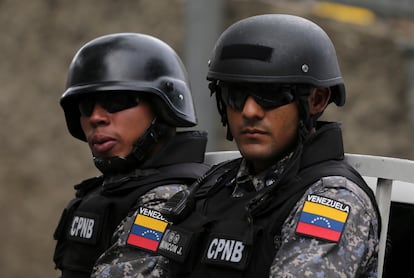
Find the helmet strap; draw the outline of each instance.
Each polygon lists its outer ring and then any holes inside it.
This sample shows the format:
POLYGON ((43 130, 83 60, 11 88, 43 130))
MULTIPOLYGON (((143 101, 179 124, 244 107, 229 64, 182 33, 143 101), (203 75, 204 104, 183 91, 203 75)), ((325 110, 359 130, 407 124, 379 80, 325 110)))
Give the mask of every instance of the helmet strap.
POLYGON ((309 108, 309 94, 302 94, 298 93, 296 96, 297 101, 299 110, 299 116, 300 120, 299 125, 299 132, 301 139, 305 140, 315 126, 317 119, 320 117, 321 113, 313 115, 310 115, 309 108))
POLYGON ((221 97, 221 93, 220 88, 218 85, 218 81, 212 81, 214 82, 210 82, 208 86, 210 90, 211 94, 211 96, 215 93, 217 109, 221 117, 221 121, 223 126, 227 126, 226 136, 226 140, 233 141, 233 136, 231 133, 228 123, 227 117, 226 106, 222 100, 221 97))
POLYGON ((109 175, 122 173, 131 171, 136 168, 143 163, 161 137, 164 133, 166 126, 158 122, 156 118, 155 118, 142 136, 134 143, 133 148, 130 154, 125 157, 118 156, 108 157, 104 157, 100 158, 96 157, 93 158, 95 166, 104 174, 109 174, 109 175))

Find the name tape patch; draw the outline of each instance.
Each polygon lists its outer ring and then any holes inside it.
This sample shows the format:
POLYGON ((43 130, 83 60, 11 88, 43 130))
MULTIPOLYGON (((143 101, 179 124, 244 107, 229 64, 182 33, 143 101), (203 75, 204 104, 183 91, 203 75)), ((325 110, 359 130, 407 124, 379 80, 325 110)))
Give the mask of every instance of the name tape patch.
POLYGON ((171 259, 176 261, 183 262, 186 258, 191 247, 191 242, 193 235, 193 233, 186 231, 172 225, 170 225, 165 232, 160 244, 158 248, 158 252, 157 253, 171 259))
POLYGON ((350 211, 350 206, 336 200, 321 196, 312 194, 308 195, 301 212, 300 217, 296 229, 296 233, 299 234, 322 239, 334 242, 338 242, 340 239, 350 211))

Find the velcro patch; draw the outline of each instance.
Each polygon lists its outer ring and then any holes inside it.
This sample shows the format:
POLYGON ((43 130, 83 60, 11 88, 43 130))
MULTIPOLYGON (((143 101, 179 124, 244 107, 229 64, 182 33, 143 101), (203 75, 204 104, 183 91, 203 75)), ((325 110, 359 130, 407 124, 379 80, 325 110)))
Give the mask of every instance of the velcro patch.
POLYGON ((303 207, 296 229, 296 233, 299 234, 322 239, 334 242, 338 242, 340 239, 350 211, 350 206, 336 200, 317 195, 308 195, 303 207))
POLYGON ((162 255, 170 259, 180 262, 184 262, 191 247, 192 237, 193 239, 193 233, 186 231, 172 225, 170 225, 165 232, 160 244, 158 248, 158 254, 162 255))
POLYGON ((204 253, 202 261, 207 264, 218 265, 240 270, 244 270, 247 266, 249 255, 249 248, 241 239, 221 234, 211 234, 208 239, 207 248, 204 253))
POLYGON ((68 239, 89 244, 95 244, 97 239, 97 235, 99 230, 99 216, 96 214, 80 212, 75 212, 72 219, 68 233, 68 239))
POLYGON ((149 251, 155 252, 157 249, 159 244, 168 224, 165 218, 158 211, 142 207, 137 208, 139 211, 135 219, 127 238, 127 244, 133 246, 149 251))

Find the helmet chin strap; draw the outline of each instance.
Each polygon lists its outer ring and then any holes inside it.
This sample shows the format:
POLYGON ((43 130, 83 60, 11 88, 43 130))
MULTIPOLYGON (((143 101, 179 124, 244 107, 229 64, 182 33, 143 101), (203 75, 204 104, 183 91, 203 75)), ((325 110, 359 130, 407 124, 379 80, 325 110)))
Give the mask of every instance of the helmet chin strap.
POLYGON ((226 106, 221 99, 221 91, 219 86, 218 85, 218 81, 211 81, 208 86, 210 90, 210 95, 211 97, 214 93, 216 97, 216 103, 218 111, 221 117, 221 121, 222 125, 227 127, 226 135, 226 139, 230 141, 233 141, 233 136, 230 130, 228 123, 226 108, 226 106))
POLYGON ((299 134, 302 141, 303 142, 305 141, 308 136, 312 131, 318 118, 320 117, 321 113, 313 115, 310 115, 309 110, 309 96, 305 94, 303 95, 298 95, 297 97, 297 101, 299 109, 300 116, 299 129, 299 134))
POLYGON ((106 157, 95 157, 93 158, 95 166, 104 174, 111 175, 123 173, 131 171, 144 162, 149 154, 164 132, 164 125, 158 123, 156 118, 155 118, 142 136, 134 143, 133 148, 130 154, 125 157, 120 156, 106 157))

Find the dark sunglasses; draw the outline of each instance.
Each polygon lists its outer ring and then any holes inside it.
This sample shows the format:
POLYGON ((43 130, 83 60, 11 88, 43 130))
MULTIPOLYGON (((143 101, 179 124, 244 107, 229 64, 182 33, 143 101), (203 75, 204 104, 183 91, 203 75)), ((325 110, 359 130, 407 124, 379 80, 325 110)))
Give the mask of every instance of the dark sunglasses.
POLYGON ((228 106, 236 110, 242 110, 244 107, 246 99, 250 96, 254 97, 255 102, 260 105, 263 109, 268 110, 274 109, 293 102, 296 88, 295 85, 264 84, 251 84, 229 83, 221 83, 220 85, 222 101, 228 106))
POLYGON ((92 115, 95 105, 98 104, 109 113, 114 113, 137 106, 139 104, 140 100, 137 95, 130 94, 114 93, 106 94, 90 96, 87 96, 79 100, 78 107, 81 115, 84 116, 89 117, 92 115))

